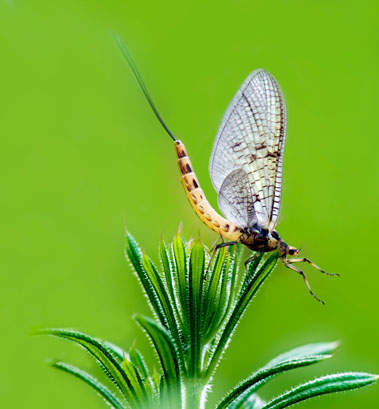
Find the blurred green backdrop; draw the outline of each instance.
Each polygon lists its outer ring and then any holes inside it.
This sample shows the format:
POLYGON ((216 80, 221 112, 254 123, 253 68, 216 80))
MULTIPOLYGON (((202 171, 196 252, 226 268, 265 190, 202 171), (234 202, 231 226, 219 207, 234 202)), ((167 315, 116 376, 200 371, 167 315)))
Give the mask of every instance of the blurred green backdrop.
MULTIPOLYGON (((185 237, 200 235, 209 244, 216 236, 205 228, 192 211, 181 187, 172 143, 154 118, 110 34, 113 29, 119 33, 132 51, 156 103, 173 132, 185 142, 204 189, 212 203, 217 203, 207 170, 212 143, 225 108, 248 73, 259 66, 273 72, 284 90, 288 107, 288 135, 285 155, 283 203, 279 233, 291 244, 302 247, 302 252, 330 272, 340 272, 341 279, 329 278, 305 267, 315 292, 328 303, 324 307, 310 297, 300 277, 279 265, 243 321, 216 376, 212 400, 274 355, 299 344, 313 341, 342 340, 341 350, 334 359, 276 380, 274 392, 318 374, 350 369, 378 372, 378 271, 377 267, 378 195, 378 2, 372 1, 175 1, 22 1, 0 0, 1 84, 0 111, 1 157, 1 293, 0 300, 2 357, 0 386, 1 406, 13 408, 105 408, 104 404, 86 385, 47 366, 48 359, 59 358, 93 370, 94 365, 82 350, 58 340, 29 336, 33 328, 51 326, 76 328, 127 347, 135 341, 153 363, 148 343, 130 317, 135 312, 150 313, 124 255, 123 220, 139 242, 157 261, 157 245, 162 233, 169 240, 182 220, 185 237), (265 322, 255 320, 257 310, 265 310, 265 322)), ((378 400, 377 386, 305 404, 310 408, 372 408, 378 400)))

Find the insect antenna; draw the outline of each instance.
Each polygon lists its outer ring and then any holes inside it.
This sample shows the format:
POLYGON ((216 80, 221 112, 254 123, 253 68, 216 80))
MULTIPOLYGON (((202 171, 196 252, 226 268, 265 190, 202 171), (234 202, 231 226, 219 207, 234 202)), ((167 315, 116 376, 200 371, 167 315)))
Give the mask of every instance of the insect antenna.
POLYGON ((160 115, 150 95, 139 71, 132 57, 130 52, 119 36, 115 32, 113 35, 117 44, 128 63, 137 81, 149 104, 155 115, 165 130, 172 139, 173 141, 177 140, 169 129, 160 115))

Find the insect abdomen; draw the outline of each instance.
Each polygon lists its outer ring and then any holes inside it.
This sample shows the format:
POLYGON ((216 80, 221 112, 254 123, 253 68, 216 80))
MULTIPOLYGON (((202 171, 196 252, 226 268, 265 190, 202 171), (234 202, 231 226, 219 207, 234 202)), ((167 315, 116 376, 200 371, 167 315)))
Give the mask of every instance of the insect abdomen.
POLYGON ((178 158, 178 163, 181 174, 181 180, 189 200, 194 210, 200 219, 212 230, 226 238, 233 241, 237 241, 241 235, 241 228, 235 224, 227 220, 218 214, 212 207, 206 198, 203 191, 193 170, 193 168, 183 143, 177 140, 175 143, 175 147, 178 158))

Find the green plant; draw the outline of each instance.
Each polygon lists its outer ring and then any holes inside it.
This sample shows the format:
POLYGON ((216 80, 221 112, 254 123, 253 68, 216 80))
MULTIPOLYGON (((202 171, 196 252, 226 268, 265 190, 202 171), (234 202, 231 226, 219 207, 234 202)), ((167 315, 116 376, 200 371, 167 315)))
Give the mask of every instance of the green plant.
MULTIPOLYGON (((83 370, 62 362, 55 362, 53 366, 76 376, 94 388, 110 406, 117 409, 132 408, 205 408, 207 394, 216 369, 244 312, 252 299, 276 265, 278 257, 276 253, 258 256, 249 266, 248 277, 245 272, 238 274, 238 247, 229 251, 222 247, 209 267, 210 259, 201 241, 184 242, 178 233, 168 247, 162 240, 160 247, 161 273, 145 253, 141 251, 131 235, 127 234, 126 253, 137 275, 154 315, 154 319, 138 315, 133 317, 149 338, 159 361, 160 371, 150 369, 137 349, 133 347, 127 352, 108 342, 104 342, 74 330, 58 329, 47 329, 39 332, 73 341, 85 348, 95 359, 111 382, 108 387, 83 370), (205 280, 206 267, 209 271, 205 280)), ((351 372, 325 376, 302 384, 264 403, 256 393, 260 387, 275 376, 289 370, 313 364, 328 358, 337 347, 337 343, 318 343, 299 347, 277 357, 236 386, 220 400, 215 409, 237 408, 274 409, 287 407, 303 400, 324 394, 352 389, 372 384, 378 377, 367 373, 351 372)))

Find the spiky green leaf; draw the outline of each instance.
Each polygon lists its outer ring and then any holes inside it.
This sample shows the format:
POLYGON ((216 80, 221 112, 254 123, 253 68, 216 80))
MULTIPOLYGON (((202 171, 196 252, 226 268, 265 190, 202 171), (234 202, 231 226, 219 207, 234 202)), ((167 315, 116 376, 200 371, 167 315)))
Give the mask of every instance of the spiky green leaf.
POLYGON ((162 325, 166 325, 167 321, 161 304, 158 296, 153 284, 150 279, 147 273, 143 267, 142 262, 143 255, 138 245, 130 233, 126 233, 126 247, 125 251, 127 256, 131 263, 136 273, 143 288, 150 305, 153 312, 159 319, 162 325))
POLYGON ((330 357, 330 355, 307 355, 309 356, 298 357, 294 357, 286 360, 280 361, 275 364, 266 366, 259 370, 242 382, 230 392, 227 395, 217 407, 217 409, 224 409, 230 407, 228 406, 237 400, 240 403, 234 407, 242 407, 241 403, 246 401, 250 393, 254 393, 269 380, 274 376, 289 370, 310 365, 330 357))
POLYGON ((214 318, 217 312, 217 298, 219 294, 222 281, 222 273, 224 269, 225 263, 226 247, 219 249, 216 260, 213 266, 208 266, 208 275, 207 280, 208 282, 205 288, 203 300, 204 306, 204 327, 206 332, 204 339, 206 341, 213 335, 214 331, 214 327, 216 326, 214 318))
POLYGON ((120 364, 122 363, 125 355, 127 355, 126 351, 125 351, 120 347, 108 341, 102 341, 103 345, 118 359, 120 364))
POLYGON ((234 257, 235 251, 231 257, 229 250, 225 255, 225 261, 223 266, 221 283, 219 295, 215 305, 214 330, 219 329, 223 324, 228 314, 233 303, 235 286, 236 281, 237 277, 237 264, 234 257))
POLYGON ((161 240, 160 245, 160 257, 164 273, 165 280, 165 284, 168 294, 170 300, 170 304, 174 311, 175 317, 178 322, 178 326, 183 332, 183 325, 180 307, 179 298, 179 292, 177 286, 175 285, 178 275, 173 262, 172 261, 168 250, 163 240, 161 240))
POLYGON ((331 356, 338 346, 338 342, 329 342, 327 343, 315 343, 309 344, 295 348, 280 355, 275 358, 236 387, 226 395, 217 408, 225 408, 229 406, 233 408, 245 407, 243 405, 255 391, 275 375, 288 370, 313 364, 331 356))
POLYGON ((132 407, 143 407, 144 396, 135 390, 131 381, 126 374, 119 362, 110 349, 108 349, 104 343, 94 338, 80 332, 72 330, 60 329, 47 329, 38 331, 39 334, 47 334, 73 341, 86 349, 91 355, 95 357, 104 369, 110 378, 118 387, 132 407))
POLYGON ((168 293, 158 272, 156 268, 146 254, 143 254, 141 259, 142 265, 147 275, 156 295, 160 308, 163 313, 164 319, 164 326, 169 330, 171 334, 178 343, 179 341, 179 335, 180 329, 176 320, 173 307, 168 293))
POLYGON ((266 402, 261 399, 257 394, 253 394, 248 397, 248 398, 243 404, 242 408, 245 409, 260 409, 264 406, 266 402))
POLYGON ((202 330, 201 326, 202 312, 202 297, 203 279, 205 258, 204 249, 200 241, 197 241, 192 249, 190 257, 188 282, 189 292, 190 321, 191 347, 191 355, 189 367, 189 376, 194 377, 198 376, 201 365, 201 348, 202 330))
POLYGON ((144 379, 148 378, 149 374, 148 369, 144 360, 140 352, 136 349, 134 345, 129 349, 129 358, 130 360, 133 364, 135 368, 138 368, 138 370, 142 379, 144 379))
POLYGON ((339 345, 339 342, 321 342, 319 343, 314 343, 308 344, 298 347, 279 355, 270 361, 266 366, 267 367, 273 366, 280 362, 287 361, 293 358, 298 359, 302 357, 324 355, 329 357, 335 352, 339 345))
POLYGON ((133 390, 135 390, 137 395, 141 397, 141 401, 147 406, 151 403, 149 401, 150 397, 147 393, 145 387, 145 383, 139 373, 138 368, 136 368, 128 358, 127 356, 124 356, 124 359, 122 363, 122 367, 124 371, 132 386, 133 390))
POLYGON ((277 262, 278 254, 276 253, 270 255, 258 270, 248 281, 242 289, 223 331, 217 346, 209 363, 207 371, 207 375, 210 376, 215 369, 230 340, 235 328, 240 320, 251 300, 274 268, 277 262))
POLYGON ((166 383, 171 386, 179 384, 179 379, 180 367, 175 344, 169 333, 168 333, 166 329, 148 317, 137 315, 134 318, 147 334, 151 340, 153 344, 161 365, 166 383))
POLYGON ((348 373, 343 373, 324 376, 300 385, 295 388, 280 395, 264 405, 262 409, 279 409, 288 407, 307 399, 326 394, 345 391, 363 387, 374 383, 378 378, 378 376, 366 373, 356 372, 346 372, 348 373))
POLYGON ((127 406, 120 401, 108 388, 87 372, 67 363, 61 362, 55 362, 52 366, 65 372, 69 373, 82 380, 89 385, 99 393, 112 408, 117 409, 127 409, 127 406))
POLYGON ((187 284, 187 266, 186 253, 182 238, 178 232, 175 236, 173 241, 172 246, 176 268, 177 275, 176 280, 178 287, 179 298, 183 313, 183 325, 188 325, 188 312, 189 308, 188 304, 189 300, 187 284))

